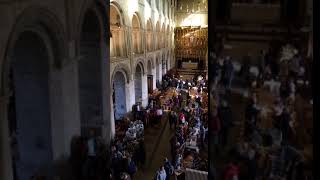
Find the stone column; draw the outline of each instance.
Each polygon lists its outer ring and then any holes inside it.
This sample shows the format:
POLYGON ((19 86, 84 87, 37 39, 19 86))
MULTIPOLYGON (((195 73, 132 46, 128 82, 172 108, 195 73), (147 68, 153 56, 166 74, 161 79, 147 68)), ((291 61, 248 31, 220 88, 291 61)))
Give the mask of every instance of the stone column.
POLYGON ((61 83, 63 88, 62 89, 62 93, 63 99, 62 97, 64 116, 64 136, 62 140, 63 141, 65 146, 64 150, 68 155, 70 152, 70 143, 74 135, 81 135, 81 124, 80 117, 79 98, 78 73, 78 69, 77 64, 75 60, 71 60, 73 62, 65 66, 62 70, 62 81, 61 83))
POLYGON ((162 80, 162 74, 163 76, 162 71, 162 64, 161 59, 158 67, 159 67, 159 81, 161 84, 162 80))
POLYGON ((110 125, 111 139, 113 139, 115 135, 115 126, 114 111, 112 97, 112 93, 111 91, 110 98, 110 106, 111 104, 110 111, 110 116, 109 114, 110 118, 110 125))
POLYGON ((147 73, 145 73, 144 75, 143 73, 142 80, 142 106, 145 107, 148 105, 148 84, 147 73))
POLYGON ((7 114, 7 110, 8 98, 10 97, 0 97, 0 179, 7 180, 13 180, 13 174, 12 165, 11 152, 9 134, 7 114))
POLYGON ((152 69, 153 81, 153 88, 151 89, 155 90, 156 88, 156 67, 152 69))
POLYGON ((129 83, 126 83, 126 94, 127 108, 127 112, 130 112, 132 109, 132 107, 135 103, 135 95, 134 80, 132 80, 132 77, 129 81, 129 83))
POLYGON ((109 46, 107 46, 108 42, 107 44, 104 40, 102 40, 101 45, 102 52, 101 53, 102 62, 101 63, 101 68, 102 92, 102 105, 103 109, 102 112, 103 120, 103 124, 102 128, 103 138, 105 138, 108 145, 111 141, 112 133, 112 122, 110 117, 113 116, 113 112, 111 116, 110 114, 112 105, 113 106, 112 99, 112 92, 111 79, 110 75, 111 69, 110 64, 111 66, 110 57, 109 46))

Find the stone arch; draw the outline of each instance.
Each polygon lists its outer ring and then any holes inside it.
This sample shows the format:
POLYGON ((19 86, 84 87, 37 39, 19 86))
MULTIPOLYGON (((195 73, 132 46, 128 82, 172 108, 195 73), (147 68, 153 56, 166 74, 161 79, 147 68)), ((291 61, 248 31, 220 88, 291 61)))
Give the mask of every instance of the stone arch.
MULTIPOLYGON (((1 68, 0 96, 6 97, 8 101, 2 112, 4 111, 6 119, 4 124, 8 124, 9 130, 7 136, 15 134, 18 145, 18 151, 20 155, 20 160, 15 165, 24 164, 30 169, 17 169, 17 176, 22 179, 27 179, 36 172, 38 168, 51 164, 58 153, 54 148, 57 137, 53 135, 56 132, 51 127, 57 125, 57 119, 50 115, 60 113, 54 107, 50 106, 54 100, 60 98, 53 91, 50 80, 53 78, 53 71, 59 71, 66 61, 66 39, 62 24, 54 13, 47 9, 38 6, 34 6, 26 9, 18 16, 9 36, 4 56, 0 61, 2 69, 1 68), (37 158, 31 157, 30 154, 37 154, 37 158), (34 128, 39 129, 34 132, 34 128), (36 140, 37 145, 33 144, 36 140), (18 134, 14 133, 19 130, 18 134)), ((8 162, 8 171, 12 171, 10 162, 8 162)), ((5 155, 10 156, 10 154, 5 155)))
POLYGON ((164 21, 161 26, 161 32, 164 33, 165 33, 165 29, 166 29, 164 21))
POLYGON ((146 26, 146 37, 147 49, 148 51, 152 51, 153 49, 153 27, 152 22, 150 17, 147 21, 146 26))
POLYGON ((147 62, 151 62, 152 67, 151 65, 152 70, 154 67, 155 69, 154 57, 151 55, 150 54, 147 58, 147 62))
POLYGON ((121 63, 117 65, 116 66, 113 71, 111 78, 111 84, 114 80, 114 77, 116 72, 118 71, 122 72, 125 76, 126 82, 129 83, 131 79, 130 77, 130 73, 131 73, 127 65, 126 65, 122 63, 121 63))
POLYGON ((152 66, 152 63, 149 59, 147 62, 147 73, 148 75, 152 75, 152 68, 153 70, 152 66))
POLYGON ((140 62, 135 66, 134 73, 134 79, 135 95, 135 102, 141 102, 142 104, 143 96, 143 84, 144 68, 142 62, 140 62))
POLYGON ((111 1, 113 2, 110 2, 110 11, 112 6, 113 7, 117 10, 117 11, 120 16, 118 17, 120 17, 120 21, 121 25, 125 25, 127 24, 125 20, 125 16, 124 15, 123 10, 119 4, 115 1, 111 1))
POLYGON ((113 106, 114 114, 114 119, 117 120, 118 120, 124 117, 128 110, 127 103, 127 97, 128 95, 126 91, 126 83, 127 79, 125 71, 122 69, 117 69, 119 70, 115 70, 114 73, 112 84, 113 91, 112 96, 113 102, 114 108, 113 106))
POLYGON ((61 68, 66 62, 67 51, 66 44, 66 35, 63 29, 63 25, 55 15, 48 9, 37 7, 31 7, 23 11, 17 18, 16 23, 15 23, 8 39, 8 43, 6 46, 5 54, 3 58, 3 62, 0 61, 3 67, 2 72, 0 86, 0 95, 4 96, 8 93, 6 88, 8 84, 8 79, 10 64, 10 58, 12 55, 11 51, 19 35, 29 27, 35 28, 40 30, 47 34, 49 39, 56 48, 53 49, 53 53, 54 57, 52 62, 55 68, 61 68))
POLYGON ((141 26, 143 26, 141 22, 142 22, 140 17, 139 16, 137 12, 135 13, 134 13, 131 20, 132 30, 132 46, 133 52, 139 54, 143 52, 142 43, 142 33, 141 29, 144 28, 141 26))
POLYGON ((103 85, 104 77, 104 72, 107 72, 107 66, 102 66, 104 58, 103 58, 106 53, 107 39, 105 28, 106 28, 105 22, 107 17, 104 16, 104 12, 99 4, 86 2, 84 6, 82 13, 80 17, 78 40, 78 53, 81 58, 78 62, 78 79, 80 114, 81 130, 81 134, 88 137, 90 129, 95 129, 97 135, 103 135, 103 123, 105 115, 104 104, 104 97, 105 93, 111 90, 103 85))
POLYGON ((143 59, 138 59, 135 64, 134 69, 136 69, 138 65, 141 66, 142 71, 143 75, 146 73, 146 64, 145 64, 143 59))
POLYGON ((137 28, 142 29, 145 27, 142 22, 142 19, 138 12, 135 12, 132 17, 132 21, 134 19, 137 21, 136 24, 131 23, 133 24, 131 24, 133 28, 137 28))
POLYGON ((110 55, 111 57, 118 56, 127 56, 127 47, 125 29, 125 20, 123 12, 119 4, 114 1, 110 3, 110 55))
POLYGON ((155 28, 156 36, 156 43, 155 41, 156 45, 156 49, 160 49, 161 45, 161 33, 160 35, 161 32, 159 19, 156 24, 156 30, 155 28))
POLYGON ((97 18, 99 22, 100 28, 99 32, 100 32, 99 36, 100 36, 102 41, 103 41, 107 44, 109 43, 107 38, 111 35, 107 34, 110 32, 105 30, 109 28, 109 11, 105 2, 101 0, 94 1, 86 0, 85 1, 80 11, 80 16, 77 23, 77 30, 76 34, 77 40, 77 47, 76 51, 79 55, 80 51, 80 42, 82 29, 86 14, 89 11, 93 12, 97 18))

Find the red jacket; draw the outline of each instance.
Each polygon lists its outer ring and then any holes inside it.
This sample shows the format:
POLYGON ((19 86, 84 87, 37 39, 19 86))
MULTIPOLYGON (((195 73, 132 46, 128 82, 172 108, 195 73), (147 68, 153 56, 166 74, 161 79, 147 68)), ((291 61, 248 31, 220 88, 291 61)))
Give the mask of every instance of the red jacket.
POLYGON ((230 164, 227 169, 224 176, 224 180, 232 180, 233 177, 236 176, 238 177, 239 173, 239 167, 236 165, 230 164))

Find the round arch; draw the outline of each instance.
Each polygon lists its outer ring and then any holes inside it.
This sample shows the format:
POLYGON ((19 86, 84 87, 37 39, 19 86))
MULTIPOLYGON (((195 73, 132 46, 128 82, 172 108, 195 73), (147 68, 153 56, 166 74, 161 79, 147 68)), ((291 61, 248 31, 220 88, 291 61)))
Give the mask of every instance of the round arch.
POLYGON ((146 73, 146 64, 145 64, 143 59, 138 59, 135 64, 134 69, 136 69, 138 65, 139 67, 140 65, 143 75, 146 73))
POLYGON ((105 2, 101 0, 94 1, 86 0, 83 4, 83 5, 80 11, 80 18, 78 19, 76 36, 77 38, 77 47, 76 51, 79 55, 80 51, 80 42, 83 24, 85 22, 86 14, 90 11, 94 13, 97 18, 99 22, 100 27, 99 29, 101 40, 105 42, 105 44, 109 44, 108 39, 110 36, 109 31, 104 30, 109 28, 109 11, 105 2))
POLYGON ((123 12, 119 5, 115 2, 114 1, 110 3, 110 39, 110 56, 113 57, 126 57, 127 55, 127 47, 125 29, 125 21, 123 12))
POLYGON ((117 2, 114 1, 110 2, 110 12, 113 7, 117 12, 117 13, 119 16, 120 24, 123 25, 127 25, 127 23, 126 23, 123 11, 121 7, 117 2))
POLYGON ((151 62, 151 67, 152 69, 155 68, 154 57, 150 55, 149 57, 148 55, 147 62, 151 62))
POLYGON ((119 120, 122 119, 127 112, 127 106, 126 101, 127 101, 126 82, 127 79, 125 71, 121 69, 117 69, 119 70, 114 71, 114 74, 112 83, 112 87, 113 91, 112 92, 113 111, 114 118, 115 120, 119 120))
POLYGON ((106 37, 104 31, 103 16, 99 10, 96 4, 90 4, 92 5, 85 9, 84 15, 82 20, 81 25, 79 40, 79 54, 82 59, 78 63, 78 78, 79 100, 80 111, 81 133, 84 136, 88 136, 91 129, 95 129, 97 135, 103 135, 102 123, 105 115, 104 112, 104 104, 103 102, 104 92, 109 90, 104 87, 103 84, 104 77, 103 72, 108 70, 103 70, 102 68, 107 68, 104 66, 101 68, 101 64, 103 64, 103 55, 105 51, 106 45, 105 46, 100 42, 105 42, 106 37))
POLYGON ((10 66, 10 59, 12 55, 12 51, 14 44, 17 40, 19 35, 26 30, 31 27, 40 31, 48 35, 48 39, 53 43, 51 44, 55 47, 53 50, 53 64, 55 68, 61 68, 66 62, 67 51, 66 44, 66 35, 62 27, 63 27, 62 23, 59 20, 50 10, 40 7, 30 7, 22 12, 18 17, 14 26, 9 36, 8 41, 5 52, 4 57, 0 59, 0 63, 3 68, 1 71, 0 88, 0 95, 5 97, 7 93, 8 95, 7 89, 9 72, 10 66))
POLYGON ((111 78, 111 84, 114 80, 115 73, 119 71, 123 73, 125 76, 126 83, 129 83, 130 81, 130 71, 127 65, 126 65, 122 63, 121 63, 117 65, 116 66, 113 71, 111 78))
POLYGON ((136 11, 131 18, 132 32, 132 42, 133 52, 139 54, 141 54, 143 52, 142 43, 142 31, 143 25, 140 17, 136 11))
POLYGON ((134 80, 135 96, 135 102, 139 102, 142 103, 143 97, 143 84, 144 68, 142 62, 138 62, 134 70, 134 80))
POLYGON ((133 28, 137 28, 142 29, 145 27, 143 23, 142 24, 142 19, 138 12, 135 12, 132 16, 132 24, 131 24, 133 28), (134 21, 135 19, 135 23, 134 21))
MULTIPOLYGON (((52 163, 58 152, 53 148, 58 137, 53 136, 55 133, 51 126, 57 126, 56 118, 50 115, 59 112, 49 105, 56 99, 60 99, 60 97, 52 91, 50 84, 50 80, 52 76, 52 71, 58 70, 66 63, 66 37, 62 24, 59 19, 51 10, 37 6, 32 6, 22 11, 17 18, 7 41, 4 57, 0 58, 1 69, 0 90, 0 96, 9 98, 6 105, 2 107, 1 112, 6 113, 4 123, 9 125, 3 127, 9 129, 3 138, 8 139, 9 135, 16 134, 16 139, 19 145, 18 149, 20 156, 20 160, 16 164, 20 163, 28 166, 30 165, 29 169, 17 169, 17 174, 21 179, 28 178, 40 167, 39 162, 43 165, 52 163), (41 137, 41 150, 34 146, 31 142, 39 141, 39 137, 41 137), (37 154, 37 159, 32 159, 26 152, 37 154), (34 132, 34 128, 39 128, 39 131, 34 132), (14 133, 19 129, 19 134, 14 133), (27 108, 28 111, 22 110, 27 108)), ((9 166, 3 170, 12 171, 10 162, 7 162, 9 166)), ((2 148, 10 148, 8 144, 2 148)), ((5 155, 10 157, 10 153, 5 155)))

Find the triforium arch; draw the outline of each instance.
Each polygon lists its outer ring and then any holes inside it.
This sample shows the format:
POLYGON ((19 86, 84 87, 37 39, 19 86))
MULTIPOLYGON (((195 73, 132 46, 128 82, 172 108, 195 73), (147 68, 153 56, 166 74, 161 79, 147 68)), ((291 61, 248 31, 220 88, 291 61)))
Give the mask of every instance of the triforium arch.
POLYGON ((156 38, 156 48, 157 50, 160 49, 161 41, 161 36, 160 32, 161 28, 160 30, 160 24, 159 19, 156 24, 155 34, 156 38))
POLYGON ((170 44, 170 33, 171 35, 170 30, 169 23, 167 26, 165 38, 166 38, 165 45, 165 47, 171 47, 170 44))
POLYGON ((132 52, 136 54, 140 54, 143 53, 142 40, 142 26, 141 19, 137 12, 135 12, 132 16, 132 52))
POLYGON ((107 99, 111 97, 105 95, 110 91, 105 82, 108 82, 110 77, 107 59, 108 59, 107 50, 107 42, 108 35, 106 30, 108 21, 108 17, 106 17, 105 4, 101 4, 95 1, 86 1, 82 9, 79 21, 78 42, 78 54, 81 58, 78 62, 78 76, 80 115, 81 127, 81 134, 85 136, 89 135, 89 129, 95 129, 95 134, 105 137, 107 132, 105 132, 107 124, 103 123, 107 118, 107 113, 110 106, 107 99))
MULTIPOLYGON (((150 56, 147 57, 147 64, 148 66, 150 62, 151 67, 149 68, 154 69, 155 67, 154 57, 150 55, 150 56)), ((148 67, 147 68, 148 70, 148 67)))
POLYGON ((37 171, 41 167, 45 166, 51 169, 53 161, 60 155, 64 153, 54 148, 59 141, 64 142, 64 139, 59 139, 58 132, 53 127, 62 126, 57 118, 54 114, 61 114, 60 109, 53 107, 56 101, 60 101, 61 97, 53 90, 53 83, 51 79, 55 78, 54 73, 60 70, 63 64, 66 56, 65 35, 62 24, 54 14, 48 9, 33 6, 23 11, 17 18, 9 37, 4 56, 0 61, 2 67, 1 71, 0 96, 6 98, 5 104, 0 106, 0 126, 1 130, 0 140, 1 144, 0 163, 0 176, 4 176, 8 178, 12 178, 13 168, 23 165, 30 167, 27 169, 20 168, 15 170, 19 179, 27 179, 37 171), (10 146, 8 141, 9 137, 16 139, 18 145, 16 147, 19 154, 19 161, 16 161, 12 167, 12 156, 10 146), (37 154, 37 158, 32 157, 33 154, 37 154), (37 131, 33 131, 36 127, 37 131), (36 146, 33 142, 37 142, 36 146))
POLYGON ((161 41, 160 47, 163 48, 165 47, 165 37, 166 39, 165 34, 165 29, 166 31, 165 23, 163 23, 161 27, 161 33, 159 34, 161 34, 160 38, 161 36, 160 43, 161 41))
POLYGON ((110 39, 110 56, 112 57, 119 56, 124 57, 122 56, 127 56, 127 48, 126 41, 125 26, 126 24, 123 12, 119 4, 114 1, 110 3, 110 34, 111 32, 110 39))
POLYGON ((144 75, 144 66, 142 61, 141 61, 139 62, 138 62, 134 69, 134 79, 135 95, 135 100, 136 104, 138 102, 142 103, 143 97, 143 87, 144 87, 143 83, 147 83, 143 81, 146 79, 143 79, 144 75))
POLYGON ((154 58, 151 56, 150 55, 147 59, 146 64, 146 70, 147 78, 148 94, 152 93, 153 89, 157 88, 156 87, 156 71, 155 67, 154 58))
POLYGON ((150 17, 147 21, 146 26, 146 37, 147 51, 152 51, 154 49, 153 44, 154 40, 153 42, 153 28, 151 19, 150 17))

